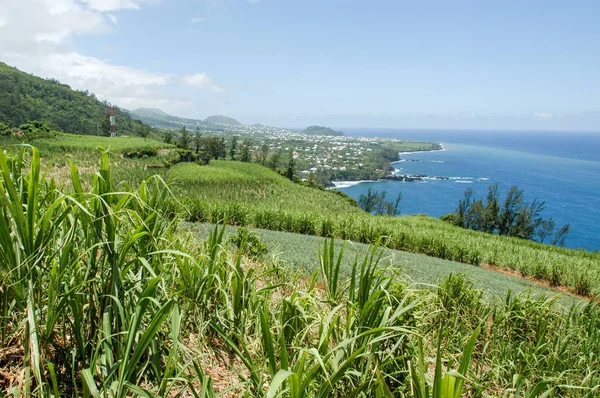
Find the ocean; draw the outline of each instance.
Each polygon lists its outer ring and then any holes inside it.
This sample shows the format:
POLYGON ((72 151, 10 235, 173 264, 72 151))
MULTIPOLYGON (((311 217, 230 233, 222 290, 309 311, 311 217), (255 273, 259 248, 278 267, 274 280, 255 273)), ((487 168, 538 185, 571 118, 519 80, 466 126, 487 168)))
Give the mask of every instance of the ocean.
POLYGON ((450 213, 455 209, 466 188, 472 188, 478 197, 485 197, 489 185, 497 183, 503 195, 512 185, 518 185, 529 202, 535 198, 547 202, 543 217, 554 219, 558 228, 567 222, 572 225, 564 246, 577 249, 600 250, 600 133, 588 133, 497 131, 444 131, 376 129, 344 129, 345 134, 353 136, 371 136, 440 142, 446 150, 406 154, 401 154, 401 161, 393 164, 399 174, 448 177, 448 180, 425 179, 420 182, 403 182, 397 181, 367 182, 339 189, 356 199, 370 188, 380 191, 386 191, 388 200, 393 200, 401 190, 404 195, 400 207, 402 215, 417 214, 426 214, 437 217, 450 213))

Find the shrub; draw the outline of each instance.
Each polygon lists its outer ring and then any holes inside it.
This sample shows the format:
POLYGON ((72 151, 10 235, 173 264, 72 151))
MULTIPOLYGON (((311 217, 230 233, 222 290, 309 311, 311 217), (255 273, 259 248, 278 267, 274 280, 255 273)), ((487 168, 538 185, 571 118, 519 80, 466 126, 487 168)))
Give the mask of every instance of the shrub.
POLYGON ((241 227, 237 229, 237 234, 229 238, 229 242, 230 242, 240 249, 245 254, 253 258, 260 258, 268 252, 268 249, 258 236, 251 231, 245 227, 241 227))
POLYGON ((123 156, 127 158, 142 158, 153 157, 157 155, 157 149, 152 147, 139 147, 141 148, 129 149, 122 152, 123 156))

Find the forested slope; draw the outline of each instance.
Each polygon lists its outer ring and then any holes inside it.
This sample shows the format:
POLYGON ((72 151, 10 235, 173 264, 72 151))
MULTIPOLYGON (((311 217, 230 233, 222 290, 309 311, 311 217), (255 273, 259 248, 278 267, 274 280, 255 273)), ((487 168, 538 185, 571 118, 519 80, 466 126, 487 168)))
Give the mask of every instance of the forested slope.
MULTIPOLYGON (((109 103, 98 100, 92 92, 74 90, 54 79, 45 79, 25 73, 4 63, 0 62, 0 122, 17 127, 30 120, 38 120, 47 122, 52 128, 70 133, 83 134, 102 134, 106 129, 106 117, 109 107, 109 103)), ((140 126, 140 122, 134 121, 127 111, 115 107, 116 121, 119 135, 133 134, 135 128, 140 126)))

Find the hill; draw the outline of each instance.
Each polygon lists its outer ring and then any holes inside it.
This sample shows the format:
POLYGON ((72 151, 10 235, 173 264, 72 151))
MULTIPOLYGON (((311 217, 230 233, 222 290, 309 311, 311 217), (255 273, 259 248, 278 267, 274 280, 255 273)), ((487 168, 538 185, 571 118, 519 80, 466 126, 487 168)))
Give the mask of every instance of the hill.
POLYGON ((183 127, 189 128, 193 128, 204 123, 202 120, 183 118, 171 115, 159 109, 151 108, 139 108, 131 111, 131 115, 145 123, 152 126, 173 129, 179 129, 183 127))
MULTIPOLYGON (((96 134, 101 130, 109 108, 109 103, 98 100, 93 93, 71 89, 69 86, 53 79, 45 79, 25 73, 4 63, 0 62, 0 122, 16 127, 30 120, 39 120, 48 123, 52 128, 69 133, 82 134, 96 134)), ((116 120, 118 133, 124 135, 133 134, 139 123, 133 120, 127 111, 116 108, 116 120)))
POLYGON ((345 134, 341 131, 337 131, 331 128, 322 126, 318 126, 314 125, 316 126, 310 126, 303 130, 304 133, 314 135, 335 136, 342 136, 345 134))
POLYGON ((204 123, 209 124, 222 124, 239 126, 243 124, 242 123, 232 118, 226 116, 220 115, 214 115, 216 116, 211 116, 207 117, 204 121, 204 123))
POLYGON ((220 115, 214 116, 210 116, 203 120, 199 119, 195 119, 183 118, 171 115, 159 109, 151 108, 139 108, 131 111, 131 115, 147 124, 158 127, 177 129, 184 127, 191 129, 200 126, 205 129, 211 129, 212 126, 221 125, 242 126, 241 122, 229 117, 220 115))

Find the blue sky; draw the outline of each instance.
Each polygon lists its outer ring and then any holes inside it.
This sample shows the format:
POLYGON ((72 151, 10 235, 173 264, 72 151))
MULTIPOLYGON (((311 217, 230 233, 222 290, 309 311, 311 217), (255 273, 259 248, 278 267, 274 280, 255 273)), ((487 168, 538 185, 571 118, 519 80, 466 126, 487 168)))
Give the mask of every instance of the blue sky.
POLYGON ((175 115, 200 118, 213 114, 226 114, 246 122, 298 127, 319 122, 338 127, 458 128, 600 130, 600 30, 598 1, 380 1, 210 0, 24 0, 0 9, 0 31, 26 24, 34 29, 0 41, 0 60, 32 73, 56 78, 77 88, 93 91, 101 98, 126 108, 157 107, 175 115))

